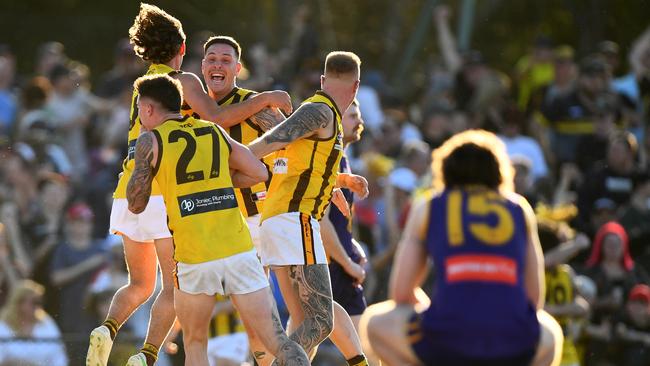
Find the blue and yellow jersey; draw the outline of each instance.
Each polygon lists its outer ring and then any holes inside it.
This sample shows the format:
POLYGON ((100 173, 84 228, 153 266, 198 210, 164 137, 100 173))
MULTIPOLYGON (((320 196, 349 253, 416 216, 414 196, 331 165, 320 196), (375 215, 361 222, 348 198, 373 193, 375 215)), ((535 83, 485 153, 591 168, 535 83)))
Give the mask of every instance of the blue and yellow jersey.
POLYGON ((471 357, 484 359, 510 356, 536 348, 539 337, 539 326, 535 308, 528 298, 524 288, 524 277, 528 235, 527 222, 521 205, 529 205, 522 197, 505 197, 498 192, 478 187, 463 189, 449 189, 435 195, 430 202, 430 210, 425 238, 426 250, 433 260, 436 276, 431 305, 423 314, 421 328, 434 339, 438 346, 471 357))

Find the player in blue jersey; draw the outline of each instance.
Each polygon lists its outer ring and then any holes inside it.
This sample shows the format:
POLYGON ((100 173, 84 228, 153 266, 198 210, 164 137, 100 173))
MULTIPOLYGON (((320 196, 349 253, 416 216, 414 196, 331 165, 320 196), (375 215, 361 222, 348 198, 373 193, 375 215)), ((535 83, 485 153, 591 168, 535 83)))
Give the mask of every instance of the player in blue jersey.
POLYGON ((390 284, 390 300, 368 308, 361 321, 362 334, 377 355, 388 365, 514 365, 558 365, 563 334, 556 321, 543 310, 544 292, 544 265, 533 211, 524 198, 513 193, 513 172, 503 144, 491 132, 472 130, 455 135, 433 153, 434 193, 415 205, 410 214, 396 257, 390 284), (429 300, 417 290, 427 275, 428 262, 432 262, 436 280, 429 300))
MULTIPOLYGON (((333 204, 328 210, 321 222, 321 231, 328 256, 332 259, 329 264, 330 275, 334 300, 342 306, 349 314, 356 329, 358 329, 359 319, 366 307, 366 302, 361 284, 365 278, 365 273, 363 266, 366 260, 366 255, 359 244, 352 236, 352 226, 351 215, 346 216, 333 204)), ((363 122, 356 99, 342 116, 343 136, 343 142, 346 147, 351 143, 359 141, 363 130, 363 122)), ((351 173, 349 162, 345 153, 341 160, 339 172, 344 173, 351 173)), ((353 194, 349 189, 341 188, 351 212, 353 203, 353 194)))

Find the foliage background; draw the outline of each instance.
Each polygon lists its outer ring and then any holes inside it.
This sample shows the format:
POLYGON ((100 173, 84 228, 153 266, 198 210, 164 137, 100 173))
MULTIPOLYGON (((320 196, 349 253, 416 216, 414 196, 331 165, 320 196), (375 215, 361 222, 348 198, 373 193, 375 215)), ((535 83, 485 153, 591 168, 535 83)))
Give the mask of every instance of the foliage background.
MULTIPOLYGON (((424 80, 428 62, 437 54, 436 37, 429 16, 425 16, 430 6, 443 2, 432 0, 314 0, 305 2, 296 0, 249 0, 233 1, 215 0, 151 0, 182 21, 189 41, 195 32, 206 29, 216 33, 234 35, 245 48, 259 41, 266 43, 271 50, 278 50, 286 42, 296 10, 302 4, 309 6, 313 14, 310 24, 317 32, 322 53, 335 48, 353 50, 362 56, 365 70, 379 70, 390 79, 396 75, 409 40, 417 26, 419 17, 423 17, 424 35, 405 74, 409 79, 406 83, 419 83, 424 80)), ((620 43, 624 56, 635 38, 649 24, 650 0, 476 0, 470 48, 481 50, 491 65, 503 71, 511 70, 517 59, 526 53, 535 37, 543 32, 559 43, 571 44, 582 57, 591 52, 598 41, 608 39, 620 43)), ((37 46, 44 41, 55 40, 63 43, 69 56, 89 65, 95 77, 111 67, 113 47, 119 38, 125 37, 140 4, 133 0, 55 0, 2 0, 0 9, 0 42, 8 43, 17 55, 19 72, 27 74, 32 70, 37 46)), ((446 1, 452 8, 452 25, 456 31, 462 2, 446 1)))

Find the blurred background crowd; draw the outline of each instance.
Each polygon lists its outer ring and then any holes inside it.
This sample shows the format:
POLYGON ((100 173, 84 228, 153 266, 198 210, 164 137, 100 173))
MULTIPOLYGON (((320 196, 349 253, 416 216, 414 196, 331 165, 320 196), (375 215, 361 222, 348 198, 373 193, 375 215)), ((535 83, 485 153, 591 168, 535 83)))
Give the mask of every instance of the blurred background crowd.
MULTIPOLYGON (((547 309, 560 320, 576 350, 571 365, 650 365, 650 176, 650 28, 633 12, 643 1, 629 2, 629 16, 574 13, 590 6, 607 8, 607 1, 578 1, 555 18, 560 25, 574 24, 575 32, 571 37, 534 17, 518 34, 522 19, 509 18, 498 42, 470 42, 471 29, 501 15, 473 1, 463 1, 446 8, 435 1, 416 1, 398 10, 400 2, 383 2, 385 14, 402 14, 379 24, 385 33, 375 38, 365 35, 363 13, 356 8, 355 24, 349 24, 344 36, 333 31, 342 1, 319 1, 306 5, 287 0, 264 2, 260 24, 253 24, 251 12, 241 28, 214 25, 203 30, 192 24, 193 17, 205 20, 207 4, 158 4, 179 18, 188 32, 188 50, 182 69, 201 75, 202 44, 212 33, 232 35, 242 42, 244 67, 238 85, 260 91, 280 88, 288 91, 297 104, 318 89, 323 55, 335 45, 362 55, 362 83, 358 97, 365 128, 362 140, 347 151, 353 171, 368 178, 371 195, 354 206, 355 237, 365 245, 368 254, 366 294, 369 303, 384 300, 393 257, 412 199, 431 187, 430 152, 455 133, 471 128, 484 128, 501 136, 516 169, 515 188, 535 207, 547 263, 547 309), (608 33, 607 24, 613 17, 626 31, 608 33), (264 26, 285 32, 254 38, 264 26), (554 280, 559 272, 566 274, 569 284, 554 280), (509 31, 516 45, 507 43, 509 31)), ((112 195, 125 153, 133 81, 146 70, 126 39, 121 39, 136 13, 136 4, 121 6, 122 30, 109 36, 91 33, 91 19, 80 20, 88 29, 69 27, 68 41, 53 41, 45 28, 32 44, 15 37, 0 36, 0 364, 30 350, 57 360, 52 366, 69 364, 66 354, 85 353, 88 332, 104 318, 113 292, 128 280, 119 238, 107 235, 112 195), (75 48, 76 38, 96 37, 93 47, 102 48, 103 61, 94 56, 94 48, 75 48)), ((148 310, 142 309, 127 324, 115 353, 128 357, 146 333, 148 310)), ((18 23, 7 18, 22 12, 34 21, 56 13, 52 6, 31 10, 15 2, 13 10, 2 14, 4 26, 18 23)), ((522 11, 523 2, 549 16, 554 1, 493 2, 497 11, 510 5, 522 11)), ((74 1, 63 1, 62 10, 82 7, 74 1)))

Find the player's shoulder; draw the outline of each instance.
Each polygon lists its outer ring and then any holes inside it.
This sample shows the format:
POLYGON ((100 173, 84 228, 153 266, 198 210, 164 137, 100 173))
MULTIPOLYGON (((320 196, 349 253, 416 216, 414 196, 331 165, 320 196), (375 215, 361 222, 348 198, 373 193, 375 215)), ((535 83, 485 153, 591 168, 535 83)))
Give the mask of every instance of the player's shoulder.
POLYGON ((515 192, 500 192, 499 194, 503 197, 506 202, 510 205, 521 208, 525 213, 531 212, 535 213, 532 207, 525 197, 515 192))
POLYGON ((176 70, 173 76, 175 79, 179 80, 184 89, 189 87, 193 88, 199 86, 203 89, 203 85, 199 77, 195 74, 191 72, 176 70))
POLYGON ((253 90, 244 88, 238 87, 237 93, 241 95, 244 99, 244 100, 256 94, 258 94, 258 92, 253 90))

